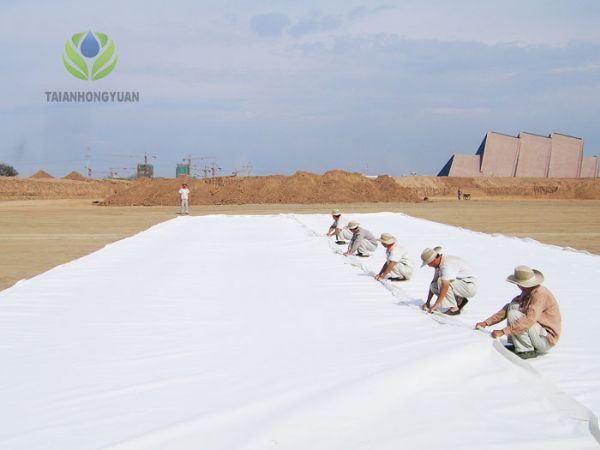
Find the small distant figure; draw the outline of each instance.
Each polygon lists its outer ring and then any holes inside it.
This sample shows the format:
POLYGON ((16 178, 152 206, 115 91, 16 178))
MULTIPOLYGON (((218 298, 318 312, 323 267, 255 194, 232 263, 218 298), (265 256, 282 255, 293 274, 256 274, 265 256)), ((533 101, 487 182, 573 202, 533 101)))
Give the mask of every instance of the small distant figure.
POLYGON ((457 196, 459 201, 461 200, 462 196, 462 191, 460 187, 458 187, 457 196))
POLYGON ((357 256, 366 257, 370 256, 376 249, 378 245, 378 241, 371 232, 359 226, 359 223, 355 221, 350 221, 346 228, 351 231, 353 235, 348 247, 348 250, 342 255, 347 256, 353 255, 356 251, 357 256))
POLYGON ((390 281, 400 281, 409 280, 413 274, 414 264, 406 250, 398 245, 394 236, 389 233, 382 233, 378 241, 380 241, 386 250, 386 260, 378 275, 374 277, 378 281, 383 281, 389 275, 391 274, 390 281))
POLYGON ((471 194, 469 193, 464 193, 462 194, 463 200, 470 200, 471 196, 471 194))
POLYGON ((184 183, 181 187, 179 191, 181 201, 181 205, 180 214, 183 215, 189 215, 188 207, 189 197, 189 190, 188 185, 184 183))
POLYGON ((461 258, 455 256, 443 255, 441 246, 433 249, 427 247, 421 254, 422 263, 421 268, 426 265, 435 269, 434 276, 430 285, 426 303, 422 304, 422 309, 429 312, 433 312, 441 308, 445 309, 444 313, 448 315, 458 315, 466 305, 471 297, 476 296, 477 288, 477 280, 472 269, 468 263, 461 258), (438 297, 432 306, 431 301, 434 295, 438 297))
POLYGON ((558 304, 552 293, 542 285, 545 276, 539 271, 522 265, 515 268, 513 274, 507 277, 506 281, 517 285, 522 292, 499 311, 483 321, 476 324, 475 328, 484 328, 498 323, 506 319, 508 324, 505 328, 492 331, 491 338, 498 338, 502 336, 508 336, 509 344, 507 348, 523 359, 533 358, 546 353, 558 342, 561 331, 561 316, 558 304))
POLYGON ((334 220, 327 233, 327 237, 335 236, 336 240, 336 244, 343 245, 347 243, 347 241, 351 240, 353 236, 352 232, 344 227, 341 220, 341 213, 338 209, 334 209, 330 212, 334 220))

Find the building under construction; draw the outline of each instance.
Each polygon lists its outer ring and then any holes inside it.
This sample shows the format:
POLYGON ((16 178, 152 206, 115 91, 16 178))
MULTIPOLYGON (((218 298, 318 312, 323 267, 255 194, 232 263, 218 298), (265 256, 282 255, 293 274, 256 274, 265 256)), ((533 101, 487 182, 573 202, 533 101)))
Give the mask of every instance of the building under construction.
POLYGON ((599 160, 597 156, 583 157, 583 139, 552 132, 549 136, 544 136, 522 132, 516 137, 495 132, 488 132, 475 155, 469 155, 457 154, 453 155, 437 176, 475 177, 481 176, 516 177, 594 178, 598 177, 599 160))
POLYGON ((144 164, 138 164, 137 167, 137 178, 152 178, 154 174, 154 168, 152 164, 146 164, 148 163, 144 164))

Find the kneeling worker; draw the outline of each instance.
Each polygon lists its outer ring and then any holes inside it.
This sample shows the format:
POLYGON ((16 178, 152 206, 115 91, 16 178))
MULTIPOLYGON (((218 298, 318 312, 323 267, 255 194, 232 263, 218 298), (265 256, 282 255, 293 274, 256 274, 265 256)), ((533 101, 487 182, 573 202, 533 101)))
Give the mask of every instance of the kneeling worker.
POLYGON ((504 328, 492 331, 491 336, 495 338, 508 335, 509 342, 512 341, 512 346, 507 347, 523 359, 528 359, 547 352, 557 343, 561 332, 561 316, 558 304, 554 296, 548 289, 540 285, 543 283, 544 277, 542 273, 526 266, 519 266, 514 269, 513 274, 507 277, 506 281, 517 285, 521 291, 520 295, 516 297, 499 311, 485 320, 476 324, 476 328, 484 328, 499 323, 506 318, 508 326, 504 328))
POLYGON ((341 214, 338 209, 334 209, 331 213, 334 220, 332 224, 329 228, 327 235, 328 237, 335 236, 336 240, 336 244, 342 245, 351 240, 353 235, 351 231, 343 227, 341 220, 341 214))
POLYGON ((381 281, 385 279, 388 274, 391 274, 390 281, 396 281, 409 280, 411 277, 414 269, 414 265, 407 251, 396 243, 396 238, 392 235, 388 233, 382 233, 380 238, 378 239, 382 244, 386 250, 386 261, 379 273, 375 278, 376 280, 381 281))
POLYGON ((469 298, 475 296, 477 289, 477 280, 472 269, 466 261, 459 257, 441 254, 441 247, 436 247, 435 249, 427 248, 421 254, 422 263, 421 268, 426 265, 435 269, 435 273, 430 286, 426 303, 422 304, 422 309, 429 312, 433 312, 440 308, 446 308, 445 314, 452 315, 458 315, 467 303, 469 298), (438 298, 432 306, 431 301, 435 294, 438 298))
POLYGON ((378 241, 371 232, 359 226, 359 223, 355 221, 350 221, 346 228, 350 230, 353 235, 348 247, 348 250, 342 255, 347 256, 354 254, 356 252, 358 256, 367 257, 373 252, 375 251, 378 245, 378 241))

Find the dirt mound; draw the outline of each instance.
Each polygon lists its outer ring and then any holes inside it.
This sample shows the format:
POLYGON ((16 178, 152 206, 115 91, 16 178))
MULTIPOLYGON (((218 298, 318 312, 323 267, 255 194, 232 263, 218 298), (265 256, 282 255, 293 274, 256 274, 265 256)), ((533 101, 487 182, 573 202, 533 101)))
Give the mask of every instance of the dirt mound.
POLYGON ((582 200, 595 199, 600 199, 600 179, 583 178, 579 179, 545 178, 486 177, 395 177, 396 182, 401 186, 411 189, 421 197, 439 197, 456 198, 459 187, 462 192, 470 194, 472 199, 493 198, 516 199, 578 199, 582 200))
POLYGON ((472 200, 495 198, 504 200, 523 199, 577 199, 581 200, 600 199, 600 179, 563 179, 480 177, 475 178, 441 177, 395 177, 383 176, 368 178, 356 173, 333 170, 321 175, 305 172, 297 172, 291 176, 223 177, 210 180, 197 180, 189 177, 174 179, 143 179, 136 181, 110 180, 88 180, 83 184, 81 174, 73 172, 62 179, 55 179, 42 170, 31 178, 0 177, 0 200, 15 199, 69 199, 82 198, 105 199, 104 204, 121 206, 140 205, 179 205, 179 186, 185 181, 190 187, 190 204, 195 205, 275 204, 295 204, 362 203, 419 201, 426 197, 430 199, 441 198, 456 199, 458 187, 464 193, 469 193, 472 200))
POLYGON ((44 170, 40 170, 35 173, 36 174, 31 175, 30 179, 31 178, 36 179, 53 179, 54 177, 45 171, 44 170))
POLYGON ((63 178, 63 180, 85 181, 87 181, 87 178, 82 175, 78 172, 74 170, 67 175, 66 174, 63 178))
POLYGON ((359 174, 340 171, 331 171, 321 175, 305 172, 298 172, 291 176, 235 177, 223 177, 212 180, 176 179, 150 180, 145 179, 135 182, 127 189, 110 196, 105 200, 105 204, 122 206, 135 205, 179 205, 178 188, 184 180, 190 188, 190 205, 244 204, 265 204, 272 203, 289 204, 293 203, 306 204, 332 203, 375 202, 390 202, 413 201, 418 199, 412 191, 401 186, 390 177, 384 176, 373 179, 366 178, 359 174))
POLYGON ((90 180, 86 183, 82 183, 78 181, 61 179, 47 178, 34 179, 28 178, 10 177, 12 178, 0 177, 0 200, 27 200, 38 199, 42 200, 53 199, 103 199, 108 196, 128 187, 131 182, 126 181, 108 180, 90 180))
POLYGON ((86 181, 87 179, 77 171, 72 171, 67 175, 62 178, 65 179, 79 181, 86 181))

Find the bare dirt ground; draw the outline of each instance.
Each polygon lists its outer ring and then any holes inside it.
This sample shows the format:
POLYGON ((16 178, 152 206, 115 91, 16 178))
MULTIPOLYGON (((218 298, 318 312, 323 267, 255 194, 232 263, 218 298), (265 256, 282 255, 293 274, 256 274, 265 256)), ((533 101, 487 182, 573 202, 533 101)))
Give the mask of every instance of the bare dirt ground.
POLYGON ((190 205, 283 204, 303 204, 381 202, 416 202, 425 199, 455 199, 458 189, 471 195, 471 199, 515 199, 556 200, 561 199, 600 200, 600 179, 503 178, 499 177, 461 178, 415 176, 411 177, 391 177, 387 176, 369 177, 333 169, 321 175, 305 172, 298 172, 290 176, 219 177, 212 179, 142 179, 135 181, 86 179, 76 172, 72 172, 63 179, 56 179, 41 170, 31 178, 9 177, 0 177, 0 200, 99 198, 108 206, 175 206, 179 203, 178 190, 182 182, 188 183, 191 191, 190 205))
MULTIPOLYGON (((7 288, 20 279, 32 277, 49 269, 95 251, 107 244, 134 234, 160 222, 176 217, 177 208, 172 206, 136 207, 107 207, 94 205, 91 199, 71 199, 67 200, 24 200, 0 201, 0 289, 7 288)), ((542 242, 584 250, 600 254, 600 200, 579 201, 575 200, 531 201, 478 200, 466 201, 443 200, 417 203, 288 204, 263 204, 196 206, 191 207, 191 215, 220 214, 271 214, 291 212, 300 213, 328 213, 333 207, 340 208, 347 216, 353 213, 390 211, 403 213, 436 221, 490 233, 499 233, 536 239, 542 242)), ((376 234, 383 230, 371 230, 376 234)))
POLYGON ((425 199, 456 198, 458 187, 474 199, 529 199, 542 200, 565 199, 600 199, 600 179, 562 179, 481 177, 477 178, 419 177, 365 177, 357 173, 350 173, 339 170, 333 170, 320 175, 304 172, 298 172, 291 176, 233 177, 224 177, 213 179, 166 179, 140 180, 115 191, 105 199, 105 204, 116 206, 139 206, 177 205, 179 201, 177 192, 181 181, 188 182, 191 191, 190 204, 195 205, 266 204, 284 204, 297 203, 302 204, 376 202, 416 202, 425 199))
POLYGON ((54 199, 103 199, 109 195, 113 195, 121 190, 127 189, 132 182, 120 180, 95 180, 79 179, 77 172, 72 172, 63 179, 56 179, 41 170, 30 178, 14 177, 0 177, 0 200, 43 200, 54 199))
POLYGON ((470 195, 472 199, 502 199, 506 200, 519 199, 544 200, 566 199, 587 200, 600 200, 600 179, 584 178, 573 179, 555 178, 526 178, 504 177, 458 177, 407 176, 394 178, 398 185, 412 193, 421 200, 425 197, 432 199, 446 198, 451 199, 456 199, 458 189, 470 195))

